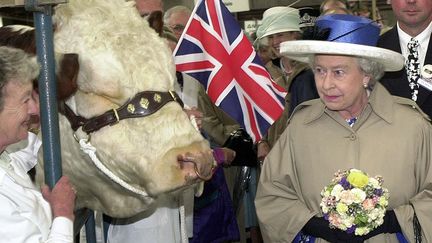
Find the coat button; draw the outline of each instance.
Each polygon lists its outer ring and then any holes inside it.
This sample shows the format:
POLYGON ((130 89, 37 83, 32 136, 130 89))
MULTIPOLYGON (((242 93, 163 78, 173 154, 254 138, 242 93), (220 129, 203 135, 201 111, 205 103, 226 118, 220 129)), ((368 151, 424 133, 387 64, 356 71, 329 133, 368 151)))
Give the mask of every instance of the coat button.
POLYGON ((349 136, 350 140, 354 141, 355 139, 356 141, 356 134, 352 133, 354 134, 352 134, 349 136))

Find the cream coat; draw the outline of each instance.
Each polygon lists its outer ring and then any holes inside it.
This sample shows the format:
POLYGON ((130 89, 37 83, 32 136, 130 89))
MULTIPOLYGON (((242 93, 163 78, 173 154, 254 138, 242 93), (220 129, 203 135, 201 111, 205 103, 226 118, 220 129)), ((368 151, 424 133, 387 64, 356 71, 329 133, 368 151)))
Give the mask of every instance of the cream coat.
MULTIPOLYGON (((352 128, 335 112, 326 110, 324 105, 319 99, 306 102, 296 108, 287 128, 266 158, 260 180, 256 200, 256 208, 265 242, 290 242, 312 216, 322 216, 319 204, 321 199, 320 192, 332 179, 334 172, 340 169, 356 168, 365 171, 371 176, 382 175, 384 179, 384 186, 390 190, 389 209, 394 209, 404 234, 411 243, 414 239, 412 219, 414 211, 409 202, 413 204, 423 230, 423 242, 432 242, 432 210, 431 135, 431 125, 424 115, 411 100, 391 96, 381 85, 377 84, 370 97, 368 105, 352 128)), ((366 242, 398 242, 394 234, 381 234, 366 242)), ((318 242, 326 242, 319 239, 318 242)))

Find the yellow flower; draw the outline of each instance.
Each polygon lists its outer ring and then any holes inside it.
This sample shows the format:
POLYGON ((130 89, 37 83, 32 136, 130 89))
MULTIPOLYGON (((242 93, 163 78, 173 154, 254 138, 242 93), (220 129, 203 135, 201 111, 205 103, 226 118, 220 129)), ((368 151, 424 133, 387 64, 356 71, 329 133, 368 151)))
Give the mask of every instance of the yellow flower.
POLYGON ((347 180, 350 184, 357 188, 362 188, 368 184, 369 179, 367 175, 360 171, 353 171, 348 175, 347 180))
POLYGON ((355 235, 363 235, 367 234, 370 230, 366 227, 359 227, 355 229, 355 235))
POLYGON ((384 196, 379 198, 379 203, 378 201, 379 205, 380 205, 384 207, 386 207, 388 205, 388 201, 387 198, 385 198, 384 196))
POLYGON ((346 204, 342 203, 337 203, 336 208, 337 212, 341 214, 343 214, 348 211, 348 206, 346 204))

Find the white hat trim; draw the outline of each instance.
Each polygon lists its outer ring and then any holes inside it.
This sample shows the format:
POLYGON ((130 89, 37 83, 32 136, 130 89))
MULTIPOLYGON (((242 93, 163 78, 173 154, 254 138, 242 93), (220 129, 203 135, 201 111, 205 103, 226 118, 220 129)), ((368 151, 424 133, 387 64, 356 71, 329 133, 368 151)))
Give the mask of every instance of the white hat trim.
POLYGON ((337 42, 310 40, 299 40, 297 41, 287 41, 280 44, 281 54, 290 58, 291 59, 306 63, 310 63, 310 57, 317 54, 343 55, 363 57, 371 59, 384 65, 386 71, 396 71, 401 70, 404 66, 404 59, 401 54, 393 51, 382 48, 356 44, 337 42))

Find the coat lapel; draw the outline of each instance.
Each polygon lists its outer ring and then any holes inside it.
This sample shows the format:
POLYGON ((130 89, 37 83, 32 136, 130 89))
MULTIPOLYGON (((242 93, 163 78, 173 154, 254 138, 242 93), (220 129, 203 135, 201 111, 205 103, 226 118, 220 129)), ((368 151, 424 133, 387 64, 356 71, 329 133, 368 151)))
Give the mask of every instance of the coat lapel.
MULTIPOLYGON (((405 68, 401 70, 396 72, 387 72, 381 80, 381 82, 390 92, 393 95, 399 96, 411 99, 411 92, 408 85, 408 81, 405 68)), ((401 48, 399 42, 399 38, 397 30, 397 27, 393 27, 393 28, 383 35, 378 42, 378 46, 401 53, 401 48)), ((424 109, 426 103, 432 102, 432 91, 420 86, 418 95, 417 100, 417 104, 424 109)), ((430 38, 427 52, 425 60, 424 65, 428 64, 432 64, 432 43, 431 45, 432 38, 430 38)), ((431 112, 424 111, 429 114, 431 112)))

